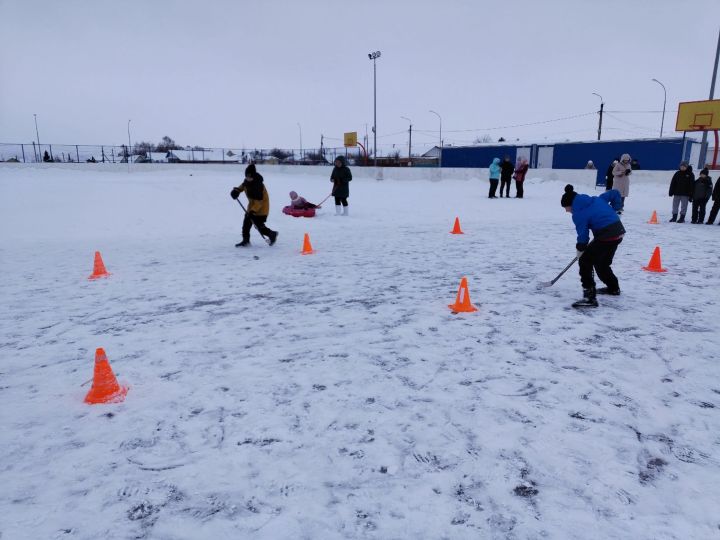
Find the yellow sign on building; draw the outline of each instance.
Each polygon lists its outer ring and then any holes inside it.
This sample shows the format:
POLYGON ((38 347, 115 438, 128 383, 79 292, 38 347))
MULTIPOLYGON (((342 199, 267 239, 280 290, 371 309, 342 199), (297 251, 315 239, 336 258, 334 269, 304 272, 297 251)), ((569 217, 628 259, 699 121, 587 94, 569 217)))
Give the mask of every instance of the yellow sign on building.
POLYGON ((357 146, 357 132, 347 132, 345 133, 344 134, 344 146, 347 147, 353 147, 357 146))

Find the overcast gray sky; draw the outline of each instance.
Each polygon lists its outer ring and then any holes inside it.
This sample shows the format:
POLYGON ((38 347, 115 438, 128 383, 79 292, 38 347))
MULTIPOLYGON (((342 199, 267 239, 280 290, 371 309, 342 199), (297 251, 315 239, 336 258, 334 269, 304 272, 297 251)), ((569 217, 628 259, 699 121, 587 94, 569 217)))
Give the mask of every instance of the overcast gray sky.
POLYGON ((131 119, 132 139, 156 142, 165 134, 184 144, 225 147, 299 147, 299 122, 305 148, 318 146, 323 133, 329 146, 339 146, 344 131, 370 132, 373 112, 371 51, 382 51, 378 64, 378 150, 407 147, 407 116, 414 122, 413 144, 419 150, 437 142, 438 118, 428 112, 431 108, 442 115, 445 144, 462 144, 487 134, 512 140, 587 140, 596 137, 597 115, 524 127, 490 128, 545 121, 597 111, 602 94, 609 112, 604 121, 603 139, 658 135, 662 114, 611 111, 661 111, 664 92, 651 78, 663 81, 669 94, 664 134, 673 136, 677 101, 707 99, 720 23, 720 0, 500 0, 375 1, 272 0, 200 1, 0 0, 0 142, 29 142, 35 139, 33 113, 37 114, 42 143, 119 144, 126 140, 127 119, 131 119))

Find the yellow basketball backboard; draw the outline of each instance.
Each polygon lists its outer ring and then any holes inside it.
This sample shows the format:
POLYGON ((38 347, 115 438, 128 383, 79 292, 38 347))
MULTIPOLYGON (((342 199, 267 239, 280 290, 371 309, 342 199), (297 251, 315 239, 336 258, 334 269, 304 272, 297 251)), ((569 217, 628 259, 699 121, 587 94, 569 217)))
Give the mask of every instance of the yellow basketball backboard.
POLYGON ((678 112, 676 124, 676 131, 703 131, 716 130, 720 129, 720 100, 706 100, 702 101, 682 102, 678 106, 678 112))
POLYGON ((347 132, 345 133, 344 134, 344 146, 347 147, 353 147, 357 145, 357 132, 347 132))

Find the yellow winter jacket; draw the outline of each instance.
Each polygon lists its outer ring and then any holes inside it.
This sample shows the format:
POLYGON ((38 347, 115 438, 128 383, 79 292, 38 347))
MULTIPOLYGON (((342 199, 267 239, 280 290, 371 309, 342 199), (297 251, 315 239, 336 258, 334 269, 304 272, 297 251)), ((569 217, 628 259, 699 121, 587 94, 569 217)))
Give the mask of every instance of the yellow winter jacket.
POLYGON ((249 182, 247 180, 237 187, 240 192, 245 192, 248 197, 248 203, 247 212, 255 215, 262 216, 268 216, 270 208, 269 196, 264 184, 260 181, 262 188, 262 199, 252 198, 251 195, 256 197, 259 190, 254 189, 253 183, 258 181, 256 180, 249 182))

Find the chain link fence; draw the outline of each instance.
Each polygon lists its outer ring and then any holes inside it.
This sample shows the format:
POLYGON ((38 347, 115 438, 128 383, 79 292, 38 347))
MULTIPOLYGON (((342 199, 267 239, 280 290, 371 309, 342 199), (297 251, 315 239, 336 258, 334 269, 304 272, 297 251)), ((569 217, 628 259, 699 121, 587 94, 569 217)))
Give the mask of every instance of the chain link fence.
POLYGON ((211 148, 195 147, 191 148, 151 149, 131 147, 129 151, 127 145, 92 145, 38 144, 33 142, 20 144, 0 143, 0 162, 40 163, 45 162, 78 163, 127 163, 129 157, 131 163, 210 163, 243 164, 252 161, 259 164, 288 164, 305 165, 332 164, 337 156, 344 155, 352 165, 366 165, 366 156, 358 148, 326 147, 314 149, 285 149, 211 148))
MULTIPOLYGON (((38 163, 45 162, 74 163, 127 163, 128 159, 133 163, 183 163, 246 164, 252 161, 259 164, 318 165, 331 165, 337 156, 345 156, 350 164, 356 166, 373 165, 374 161, 372 156, 368 157, 359 148, 329 147, 302 149, 283 149, 213 148, 193 147, 165 149, 161 148, 147 148, 140 145, 132 146, 129 151, 127 145, 90 145, 38 144, 34 142, 20 144, 0 143, 0 162, 38 163)), ((438 166, 438 159, 413 156, 411 164, 407 157, 402 158, 396 152, 388 156, 378 157, 378 166, 438 166)))

